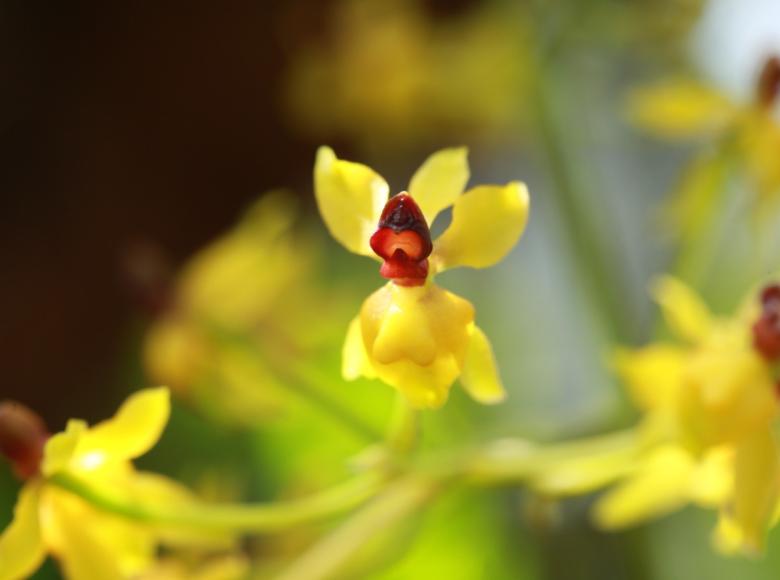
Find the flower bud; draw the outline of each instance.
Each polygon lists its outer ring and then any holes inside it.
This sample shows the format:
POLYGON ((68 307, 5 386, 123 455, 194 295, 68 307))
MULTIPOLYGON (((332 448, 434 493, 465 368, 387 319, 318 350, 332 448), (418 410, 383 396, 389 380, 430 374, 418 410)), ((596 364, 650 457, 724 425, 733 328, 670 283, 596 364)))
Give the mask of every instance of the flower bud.
POLYGON ((752 328, 753 334, 753 344, 757 351, 767 360, 774 361, 780 358, 780 285, 774 283, 764 288, 761 293, 760 298, 762 309, 760 317, 754 324, 752 328))
POLYGON ((43 450, 49 434, 41 417, 28 408, 18 403, 10 401, 2 401, 0 405, 0 453, 10 461, 16 475, 22 479, 27 479, 37 474, 43 455, 43 450))
POLYGON ((780 59, 776 56, 771 56, 765 63, 761 71, 756 88, 756 98, 759 104, 765 107, 772 108, 780 91, 780 59))

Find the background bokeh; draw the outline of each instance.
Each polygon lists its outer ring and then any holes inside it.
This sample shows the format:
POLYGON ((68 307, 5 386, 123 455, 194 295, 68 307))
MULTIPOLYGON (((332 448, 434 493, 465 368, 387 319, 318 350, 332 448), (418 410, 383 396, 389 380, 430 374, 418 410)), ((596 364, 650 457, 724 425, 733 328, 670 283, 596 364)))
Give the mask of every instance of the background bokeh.
MULTIPOLYGON (((529 230, 508 259, 490 271, 445 273, 447 287, 475 302, 480 325, 491 338, 510 397, 501 408, 479 409, 458 391, 443 411, 423 417, 427 446, 468 443, 503 434, 554 440, 631 424, 634 414, 606 363, 615 344, 640 344, 652 335, 658 319, 646 291, 649 280, 673 263, 674 232, 664 222, 662 208, 701 143, 659 141, 630 123, 626 102, 630 90, 660 79, 683 76, 710 84, 733 100, 748 99, 763 59, 780 49, 780 7, 774 0, 686 0, 446 1, 126 2, 3 0, 0 4, 0 348, 3 374, 0 398, 18 399, 41 413, 55 430, 70 416, 95 421, 110 414, 125 394, 148 383, 142 364, 143 338, 155 314, 139 296, 136 264, 141 249, 170 273, 231 226, 258 196, 282 186, 300 197, 300 231, 318 248, 314 302, 331 323, 317 365, 343 400, 379 428, 392 400, 385 386, 367 382, 345 385, 338 379, 338 354, 344 330, 363 296, 381 283, 372 264, 348 254, 327 238, 313 204, 311 174, 316 146, 328 142, 341 157, 368 163, 400 191, 424 157, 441 146, 469 145, 473 183, 525 180, 532 196, 529 230)), ((767 556, 758 561, 727 560, 713 552, 708 539, 715 515, 691 509, 624 534, 594 532, 587 519, 588 498, 553 507, 513 489, 498 495, 464 490, 448 495, 402 534, 384 569, 361 573, 368 578, 506 578, 583 579, 770 578, 780 570, 780 540, 772 537, 767 556)), ((178 405, 165 439, 142 465, 180 478, 215 497, 266 498, 294 483, 305 488, 336 478, 345 460, 361 450, 362 441, 300 401, 285 416, 243 429, 214 420, 190 405, 178 405)), ((700 267, 698 285, 718 309, 730 308, 751 283, 735 221, 723 219, 717 261, 700 267)), ((5 464, 0 467, 0 524, 8 521, 17 484, 5 464)), ((272 557, 293 551, 306 538, 259 542, 254 551, 272 557)), ((57 577, 50 564, 39 577, 57 577)))

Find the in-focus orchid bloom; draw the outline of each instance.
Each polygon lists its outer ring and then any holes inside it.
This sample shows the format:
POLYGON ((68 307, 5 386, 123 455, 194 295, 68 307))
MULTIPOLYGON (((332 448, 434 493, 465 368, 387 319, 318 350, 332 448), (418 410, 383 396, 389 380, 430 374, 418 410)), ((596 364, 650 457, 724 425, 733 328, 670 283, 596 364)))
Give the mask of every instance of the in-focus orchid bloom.
MULTIPOLYGON (((15 580, 29 577, 42 563, 47 553, 58 558, 66 578, 78 580, 119 580, 136 577, 156 563, 158 545, 166 532, 153 525, 129 520, 97 509, 80 498, 52 483, 51 478, 64 475, 85 481, 92 487, 122 498, 162 503, 166 505, 187 504, 194 500, 189 492, 174 482, 160 476, 135 471, 130 461, 145 453, 157 442, 169 418, 169 394, 165 387, 140 391, 128 399, 113 418, 91 427, 81 420, 70 420, 65 431, 48 438, 39 419, 30 421, 31 412, 14 413, 16 426, 13 435, 15 454, 3 453, 12 461, 15 471, 26 478, 16 505, 13 520, 0 536, 0 580, 15 580), (35 455, 40 461, 33 471, 30 460, 35 455)), ((2 431, 3 440, 9 441, 8 432, 2 431)))
POLYGON ((655 290, 668 326, 678 341, 652 344, 637 350, 625 350, 618 354, 617 365, 637 405, 644 413, 636 450, 614 465, 604 460, 572 462, 569 466, 556 466, 546 478, 583 491, 592 481, 594 489, 615 478, 619 482, 595 503, 594 515, 597 525, 609 529, 621 528, 676 510, 690 502, 720 510, 720 521, 715 534, 716 545, 724 552, 758 553, 762 548, 767 530, 776 522, 780 492, 780 450, 774 433, 779 410, 777 364, 780 359, 780 286, 768 286, 757 301, 753 298, 732 318, 716 318, 690 288, 674 278, 662 278, 655 290), (612 471, 612 476, 599 472, 602 467, 612 471))
POLYGON ((451 384, 458 378, 470 396, 483 403, 497 403, 505 397, 488 338, 474 323, 474 307, 467 301, 437 286, 432 280, 437 273, 459 266, 482 268, 498 263, 515 245, 525 228, 529 206, 528 191, 522 182, 480 186, 463 193, 469 174, 465 148, 444 149, 430 156, 412 178, 408 190, 388 199, 390 188, 383 178, 364 165, 338 159, 331 149, 324 146, 318 151, 314 175, 315 192, 320 212, 331 234, 352 253, 381 259, 380 274, 390 281, 366 299, 358 316, 350 324, 343 352, 343 375, 351 380, 360 376, 378 378, 402 392, 414 408, 438 408, 446 401, 451 384), (429 227, 440 212, 452 205, 452 224, 432 243, 429 227))

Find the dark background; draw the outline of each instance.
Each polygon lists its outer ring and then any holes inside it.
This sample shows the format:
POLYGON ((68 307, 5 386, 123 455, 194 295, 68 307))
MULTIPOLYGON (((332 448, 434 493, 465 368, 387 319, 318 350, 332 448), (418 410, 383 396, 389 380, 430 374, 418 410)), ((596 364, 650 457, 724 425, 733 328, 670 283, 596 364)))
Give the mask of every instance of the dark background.
POLYGON ((15 398, 40 411, 56 427, 68 416, 97 417, 113 409, 111 385, 117 381, 117 363, 126 347, 128 322, 138 313, 123 281, 121 256, 138 241, 158 242, 175 264, 229 225, 247 202, 266 189, 285 185, 307 194, 315 144, 294 137, 280 117, 278 85, 288 49, 317 30, 320 3, 226 2, 132 2, 3 0, 0 4, 0 209, 0 321, 3 376, 0 398, 15 398))

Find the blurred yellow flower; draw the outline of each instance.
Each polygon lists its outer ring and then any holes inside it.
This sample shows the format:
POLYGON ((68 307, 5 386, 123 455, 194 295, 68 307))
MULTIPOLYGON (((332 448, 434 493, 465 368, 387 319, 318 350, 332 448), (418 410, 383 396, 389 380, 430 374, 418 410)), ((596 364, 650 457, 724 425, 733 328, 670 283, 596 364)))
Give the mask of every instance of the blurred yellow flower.
POLYGON ((280 405, 282 384, 273 369, 285 366, 307 348, 325 324, 322 317, 310 316, 316 302, 311 298, 314 256, 312 245, 294 230, 296 213, 292 196, 282 192, 271 192, 261 197, 234 228, 194 256, 178 276, 169 307, 155 322, 147 333, 144 346, 144 363, 151 380, 170 385, 176 394, 195 403, 198 408, 216 417, 240 423, 252 423, 274 412, 280 405))
POLYGON ((48 552, 59 560, 66 577, 77 580, 104 580, 134 578, 154 564, 159 543, 173 533, 154 526, 130 520, 98 509, 52 482, 53 478, 65 476, 87 482, 91 487, 125 499, 170 505, 187 505, 193 500, 188 491, 172 481, 160 476, 136 471, 130 461, 147 452, 158 440, 169 418, 169 393, 164 387, 139 391, 125 402, 114 417, 90 428, 83 420, 71 420, 64 431, 51 437, 45 445, 38 472, 26 481, 21 490, 12 521, 0 537, 0 580, 11 580, 28 577, 39 567, 48 552))
MULTIPOLYGON (((659 281, 655 294, 676 343, 656 343, 637 350, 623 350, 617 356, 617 367, 638 407, 646 414, 640 428, 639 448, 633 460, 621 467, 623 480, 598 500, 594 513, 596 523, 605 528, 619 528, 677 509, 690 501, 721 510, 716 542, 723 551, 760 552, 767 528, 774 522, 780 491, 780 453, 773 430, 778 411, 777 379, 773 364, 780 352, 780 287, 770 287, 762 296, 762 311, 752 301, 744 306, 735 318, 715 318, 691 289, 672 277, 659 281)), ((593 478, 597 486, 604 482, 593 478)))
MULTIPOLYGON (((689 80, 671 80, 637 90, 629 98, 629 113, 634 122, 647 130, 665 138, 678 139, 704 136, 716 138, 733 148, 762 199, 776 195, 780 189, 780 163, 776 162, 780 154, 780 122, 776 115, 777 96, 780 89, 780 59, 774 57, 767 60, 757 81, 754 100, 743 103, 736 102, 715 89, 689 80)), ((692 204, 696 200, 679 200, 684 204, 692 204)))
POLYGON ((388 199, 389 187, 385 180, 367 166, 338 159, 331 149, 323 146, 318 152, 314 174, 316 196, 321 215, 332 235, 351 252, 383 259, 380 273, 390 281, 364 301, 360 314, 350 324, 343 352, 343 375, 350 380, 359 376, 376 377, 402 392, 413 407, 438 408, 446 401, 451 384, 458 378, 471 396, 484 404, 502 401, 504 392, 487 338, 474 323, 474 308, 467 301, 433 284, 433 275, 455 266, 487 267, 501 260, 515 246, 526 225, 529 203, 527 190, 520 181, 501 186, 478 186, 462 194, 470 174, 464 148, 444 149, 430 156, 411 179, 408 192, 388 199), (431 243, 429 226, 441 211, 453 205, 452 222, 435 243, 431 243))
POLYGON ((518 126, 531 71, 526 24, 522 8, 505 4, 487 3, 441 21, 428 14, 420 3, 408 0, 342 0, 331 13, 330 38, 301 48, 295 55, 287 81, 290 113, 298 129, 322 139, 343 135, 373 146, 407 145, 426 137, 441 135, 441 131, 464 131, 481 136, 509 136, 511 129, 518 126), (389 82, 374 82, 370 79, 385 79, 389 82))

